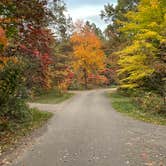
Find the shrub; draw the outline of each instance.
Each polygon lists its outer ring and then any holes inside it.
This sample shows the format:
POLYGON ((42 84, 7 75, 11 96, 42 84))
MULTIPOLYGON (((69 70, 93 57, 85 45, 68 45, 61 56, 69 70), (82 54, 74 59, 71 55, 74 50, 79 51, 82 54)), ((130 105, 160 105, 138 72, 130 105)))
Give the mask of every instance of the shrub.
POLYGON ((152 92, 145 92, 143 96, 138 96, 133 98, 134 100, 143 110, 153 112, 151 113, 166 113, 165 111, 166 109, 166 107, 163 100, 162 101, 162 97, 152 92))
POLYGON ((31 118, 28 107, 26 105, 24 100, 22 99, 26 96, 25 93, 23 73, 23 64, 15 57, 14 59, 13 57, 7 58, 8 57, 1 59, 0 71, 0 117, 1 129, 5 126, 8 120, 12 120, 18 122, 24 121, 29 119, 30 118, 31 118))
POLYGON ((166 106, 163 99, 161 95, 158 94, 153 91, 146 91, 142 89, 119 89, 119 94, 123 95, 124 96, 128 96, 132 98, 133 102, 135 102, 139 107, 145 111, 152 113, 155 113, 159 114, 161 113, 166 114, 166 106))

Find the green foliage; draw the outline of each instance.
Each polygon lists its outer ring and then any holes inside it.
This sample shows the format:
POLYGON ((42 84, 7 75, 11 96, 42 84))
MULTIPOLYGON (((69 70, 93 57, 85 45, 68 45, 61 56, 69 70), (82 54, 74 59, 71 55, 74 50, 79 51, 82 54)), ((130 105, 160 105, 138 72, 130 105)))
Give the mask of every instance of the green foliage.
POLYGON ((127 17, 126 19, 125 15, 128 11, 132 11, 136 9, 137 3, 138 5, 139 0, 118 0, 116 6, 114 6, 108 3, 108 4, 104 6, 104 10, 102 10, 100 15, 102 19, 103 19, 108 23, 109 23, 105 31, 106 36, 110 39, 112 43, 115 40, 114 44, 115 43, 119 43, 119 41, 123 38, 123 34, 118 30, 122 25, 118 23, 118 19, 120 21, 127 21, 127 17))
MULTIPOLYGON (((22 78, 23 66, 20 64, 16 64, 10 61, 5 65, 5 67, 0 72, 0 119, 4 120, 4 119, 8 121, 9 120, 13 120, 23 122, 21 121, 26 121, 31 119, 31 116, 28 108, 24 101, 25 94, 24 87, 24 79, 22 78)), ((1 129, 5 127, 6 125, 6 123, 2 123, 4 124, 1 124, 1 129)))
POLYGON ((71 55, 72 50, 72 46, 70 42, 68 41, 70 40, 65 40, 61 42, 59 41, 58 41, 55 43, 54 52, 55 53, 53 58, 54 60, 54 64, 52 65, 53 81, 54 86, 56 86, 56 87, 60 85, 60 84, 64 82, 64 80, 68 79, 68 73, 70 72, 68 72, 71 65, 72 56, 71 55))
POLYGON ((142 89, 138 89, 134 88, 136 89, 119 89, 118 94, 120 94, 127 97, 130 97, 137 106, 143 110, 150 113, 155 114, 166 114, 166 105, 165 105, 163 97, 155 91, 151 91, 142 89))
POLYGON ((91 23, 88 21, 87 20, 85 24, 88 28, 89 26, 89 30, 90 29, 102 40, 104 40, 104 35, 101 30, 101 29, 97 27, 95 23, 91 23))
POLYGON ((6 102, 10 96, 15 96, 19 95, 19 91, 21 86, 23 83, 23 79, 21 78, 23 70, 21 65, 20 64, 18 65, 15 64, 11 61, 9 61, 5 66, 3 70, 1 70, 0 75, 0 93, 1 95, 0 99, 0 103, 6 102))
POLYGON ((69 38, 72 33, 73 29, 73 25, 72 18, 68 16, 68 18, 65 14, 65 13, 67 9, 66 10, 66 5, 63 0, 58 0, 54 1, 54 0, 53 1, 52 3, 55 5, 52 5, 51 10, 53 14, 54 22, 50 25, 53 26, 56 31, 56 35, 57 34, 59 39, 63 42, 64 42, 69 38))
POLYGON ((9 97, 8 101, 4 104, 1 107, 0 112, 1 110, 0 114, 0 118, 1 116, 3 120, 4 119, 19 121, 26 121, 31 119, 31 117, 28 106, 25 103, 25 101, 15 97, 9 97))
POLYGON ((84 90, 85 88, 84 84, 80 82, 79 83, 77 79, 73 79, 69 87, 69 90, 84 90))

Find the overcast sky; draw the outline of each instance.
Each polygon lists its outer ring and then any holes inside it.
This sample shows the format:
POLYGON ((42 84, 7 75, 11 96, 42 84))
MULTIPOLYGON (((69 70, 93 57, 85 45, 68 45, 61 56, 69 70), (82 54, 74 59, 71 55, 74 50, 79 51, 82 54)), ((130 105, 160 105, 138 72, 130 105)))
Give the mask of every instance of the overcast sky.
POLYGON ((93 22, 99 27, 100 27, 103 31, 106 26, 106 24, 101 20, 99 15, 101 10, 104 9, 104 5, 108 3, 112 4, 116 4, 116 1, 118 0, 64 0, 67 5, 68 11, 70 15, 73 19, 74 21, 78 19, 86 20, 90 20, 88 21, 93 22))

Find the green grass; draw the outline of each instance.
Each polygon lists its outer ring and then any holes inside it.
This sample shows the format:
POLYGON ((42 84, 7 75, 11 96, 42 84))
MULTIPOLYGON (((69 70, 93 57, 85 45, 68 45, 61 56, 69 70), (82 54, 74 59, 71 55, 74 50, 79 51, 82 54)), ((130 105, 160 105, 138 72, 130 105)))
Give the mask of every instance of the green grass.
POLYGON ((49 112, 40 111, 36 109, 31 109, 30 111, 32 115, 32 116, 31 120, 25 122, 19 123, 17 123, 13 121, 8 121, 7 124, 8 127, 2 132, 1 130, 0 133, 0 153, 5 151, 9 149, 11 147, 15 145, 19 142, 22 137, 26 136, 36 129, 40 127, 45 123, 51 118, 53 114, 49 112))
POLYGON ((114 93, 108 94, 108 96, 111 100, 111 101, 113 108, 119 112, 124 113, 122 114, 127 115, 134 118, 135 119, 141 120, 145 122, 161 125, 166 125, 166 116, 164 115, 157 114, 153 114, 149 112, 143 110, 136 105, 133 101, 131 97, 127 97, 122 95, 117 92, 112 92, 114 93))
POLYGON ((48 92, 50 93, 43 94, 37 97, 36 97, 32 100, 29 101, 32 102, 37 103, 48 104, 56 104, 64 101, 68 99, 74 95, 71 93, 65 93, 59 94, 54 91, 52 92, 48 92))

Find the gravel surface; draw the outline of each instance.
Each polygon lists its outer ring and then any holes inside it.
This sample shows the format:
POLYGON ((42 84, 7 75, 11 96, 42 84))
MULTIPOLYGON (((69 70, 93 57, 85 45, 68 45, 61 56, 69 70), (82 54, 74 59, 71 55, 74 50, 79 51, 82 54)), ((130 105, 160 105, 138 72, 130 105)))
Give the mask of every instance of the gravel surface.
POLYGON ((39 138, 36 138, 31 148, 24 149, 24 153, 19 154, 13 162, 12 166, 166 166, 166 127, 149 124, 124 116, 117 112, 112 108, 109 100, 104 94, 106 90, 93 90, 89 91, 76 92, 78 93, 69 100, 63 103, 57 105, 35 104, 31 104, 31 107, 36 107, 42 110, 46 110, 56 113, 48 124, 47 129, 39 138))

